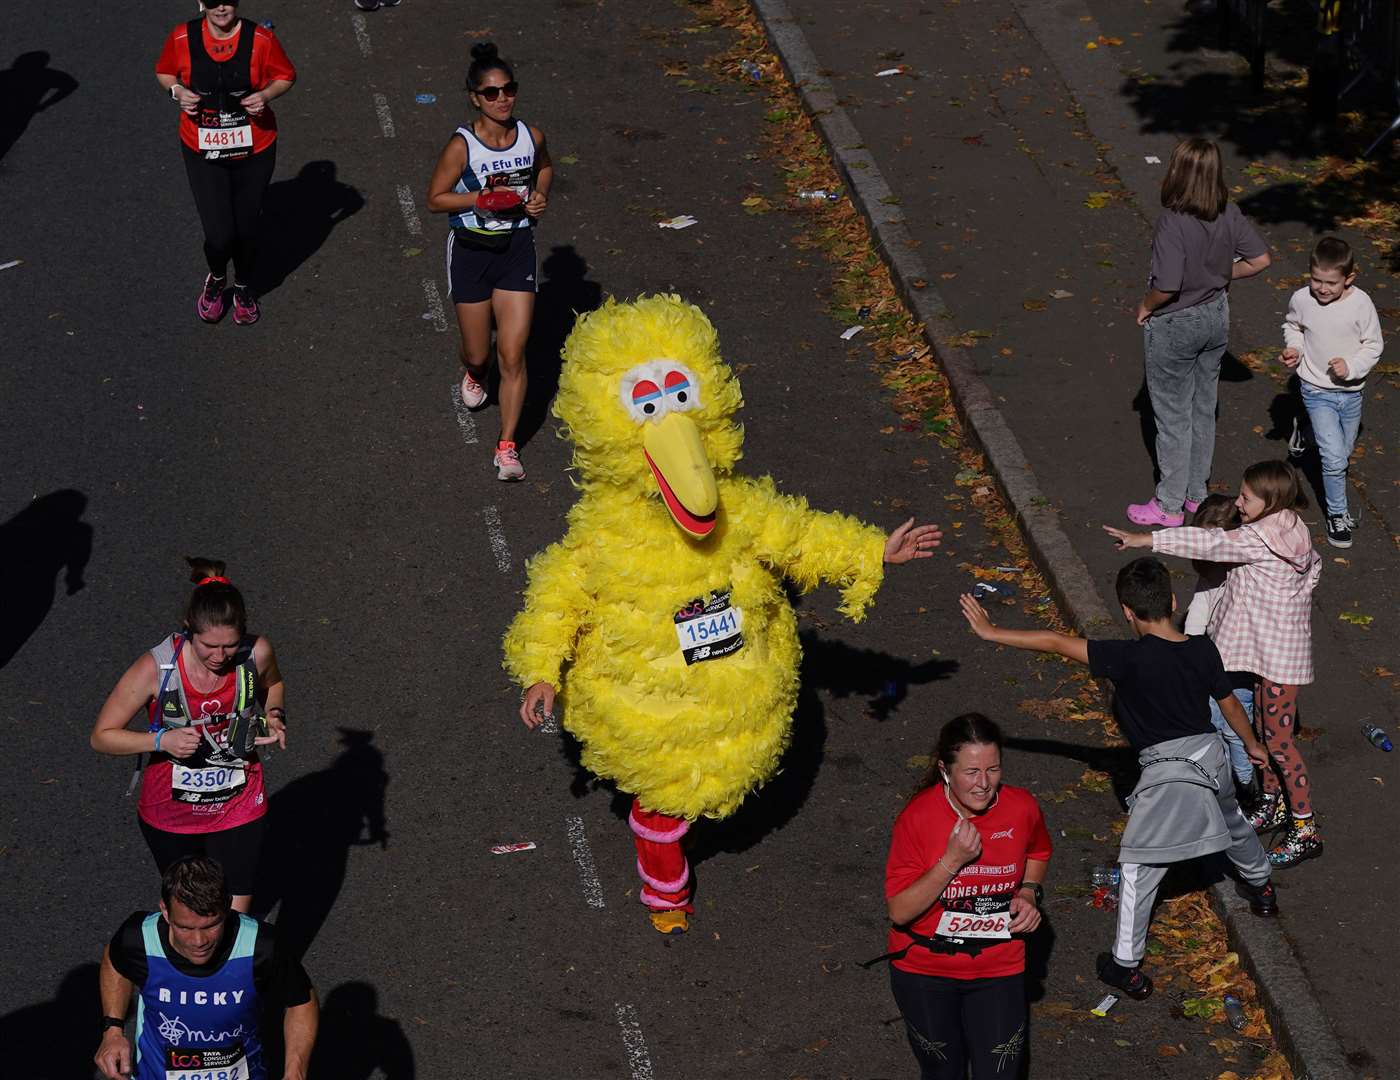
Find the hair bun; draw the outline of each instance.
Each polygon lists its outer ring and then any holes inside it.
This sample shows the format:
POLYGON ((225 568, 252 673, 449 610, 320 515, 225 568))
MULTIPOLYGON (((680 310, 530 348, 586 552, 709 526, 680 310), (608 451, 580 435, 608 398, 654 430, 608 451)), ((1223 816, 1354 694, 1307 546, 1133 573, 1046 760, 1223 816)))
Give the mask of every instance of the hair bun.
POLYGON ((186 561, 190 568, 190 581, 198 586, 204 579, 225 577, 226 565, 224 561, 206 557, 192 556, 186 556, 186 561))
POLYGON ((473 60, 477 62, 493 61, 499 57, 498 47, 491 41, 475 43, 471 48, 470 53, 473 60))

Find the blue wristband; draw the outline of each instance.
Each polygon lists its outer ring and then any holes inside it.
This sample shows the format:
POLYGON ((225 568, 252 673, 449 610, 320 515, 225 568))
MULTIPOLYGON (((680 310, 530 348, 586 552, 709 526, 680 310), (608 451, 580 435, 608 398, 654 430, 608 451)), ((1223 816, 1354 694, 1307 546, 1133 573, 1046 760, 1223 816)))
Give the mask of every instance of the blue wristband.
POLYGON ((155 736, 153 750, 153 752, 159 751, 159 749, 162 737, 166 729, 162 727, 157 730, 155 736))

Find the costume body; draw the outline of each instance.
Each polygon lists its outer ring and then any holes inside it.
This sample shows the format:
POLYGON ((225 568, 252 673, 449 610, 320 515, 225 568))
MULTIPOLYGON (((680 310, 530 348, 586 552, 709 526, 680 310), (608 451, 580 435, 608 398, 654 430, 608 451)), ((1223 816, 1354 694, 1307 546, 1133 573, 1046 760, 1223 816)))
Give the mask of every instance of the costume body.
POLYGON ((677 844, 697 817, 724 818, 774 773, 790 737, 800 657, 796 620, 782 585, 785 578, 805 592, 824 580, 842 587, 842 613, 860 620, 883 579, 884 533, 842 515, 814 512, 799 498, 779 494, 770 480, 728 476, 741 451, 742 432, 731 416, 742 405, 737 382, 718 357, 713 328, 696 307, 660 295, 586 314, 568 341, 555 410, 573 441, 583 495, 568 515, 568 534, 529 563, 525 606, 505 636, 505 666, 522 687, 544 682, 560 687, 564 726, 582 743, 582 764, 637 797, 631 818, 643 881, 642 901, 654 910, 687 906, 690 876, 677 844))

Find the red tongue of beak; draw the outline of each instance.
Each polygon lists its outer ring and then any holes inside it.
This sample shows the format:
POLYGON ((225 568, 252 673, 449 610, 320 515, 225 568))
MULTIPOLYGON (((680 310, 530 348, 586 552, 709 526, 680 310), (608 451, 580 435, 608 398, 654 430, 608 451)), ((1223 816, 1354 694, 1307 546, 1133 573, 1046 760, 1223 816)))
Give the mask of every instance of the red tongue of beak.
POLYGON ((717 516, 713 513, 699 517, 687 510, 677 497, 652 459, 649 453, 646 458, 656 480, 664 502, 668 510, 682 529, 695 536, 706 536, 713 530, 717 516))

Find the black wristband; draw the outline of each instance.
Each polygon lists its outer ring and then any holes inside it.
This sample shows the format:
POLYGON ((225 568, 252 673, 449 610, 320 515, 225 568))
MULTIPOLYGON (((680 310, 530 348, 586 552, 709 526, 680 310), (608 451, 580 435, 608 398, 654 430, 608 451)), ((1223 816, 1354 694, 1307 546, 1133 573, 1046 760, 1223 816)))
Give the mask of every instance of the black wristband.
POLYGON ((109 1016, 102 1017, 102 1027, 104 1031, 110 1028, 124 1029, 125 1024, 125 1020, 121 1018, 109 1016))
POLYGON ((1044 893, 1042 884, 1036 882, 1023 882, 1018 889, 1024 889, 1029 888, 1033 890, 1037 908, 1042 907, 1044 893))

